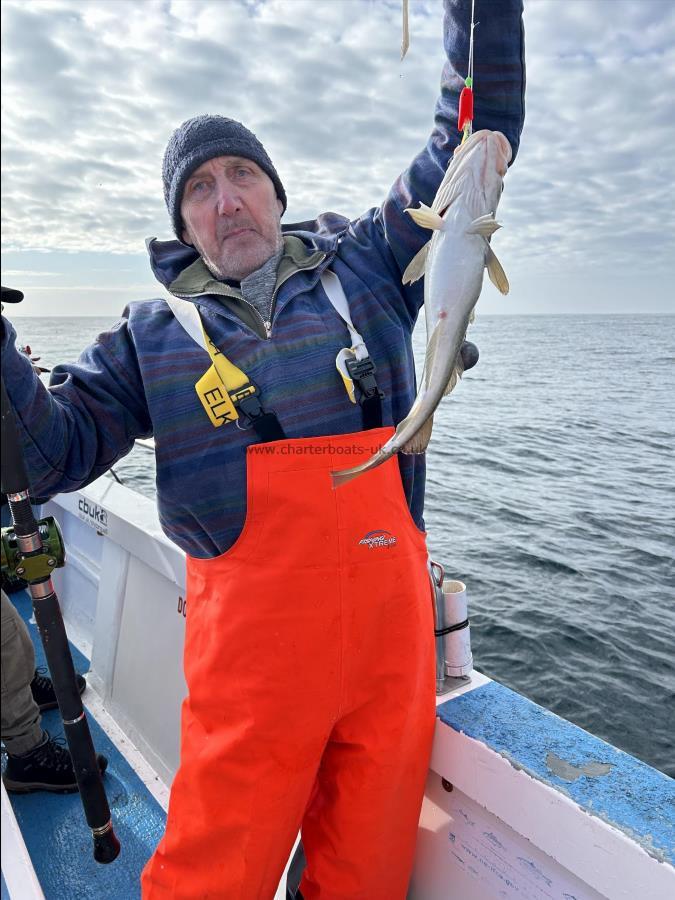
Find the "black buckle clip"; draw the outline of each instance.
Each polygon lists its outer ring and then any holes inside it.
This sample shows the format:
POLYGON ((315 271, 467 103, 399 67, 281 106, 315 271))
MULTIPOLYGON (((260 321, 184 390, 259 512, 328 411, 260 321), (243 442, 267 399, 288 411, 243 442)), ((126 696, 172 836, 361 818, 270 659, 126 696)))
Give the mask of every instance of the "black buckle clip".
POLYGON ((275 414, 264 410, 259 399, 259 389, 254 382, 250 381, 230 394, 230 398, 239 412, 243 421, 236 426, 243 430, 253 427, 261 441, 266 442, 284 440, 286 436, 275 414))
POLYGON ((228 394, 231 400, 238 411, 246 417, 250 423, 265 413, 258 397, 259 391, 254 382, 250 381, 228 394))
POLYGON ((353 382, 355 382, 361 391, 364 400, 376 397, 383 398, 384 394, 378 387, 375 377, 376 367, 370 355, 361 360, 354 358, 345 360, 346 367, 353 382))

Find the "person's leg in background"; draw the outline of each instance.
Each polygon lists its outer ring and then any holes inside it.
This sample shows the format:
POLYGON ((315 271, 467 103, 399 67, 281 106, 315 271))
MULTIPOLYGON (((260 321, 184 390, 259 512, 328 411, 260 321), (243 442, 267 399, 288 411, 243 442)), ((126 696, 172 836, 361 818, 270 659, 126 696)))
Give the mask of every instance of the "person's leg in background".
MULTIPOLYGON (((23 793, 41 790, 66 793, 78 790, 69 752, 63 744, 56 741, 42 728, 41 709, 51 708, 57 705, 50 679, 36 671, 34 648, 27 628, 18 611, 3 590, 1 594, 1 733, 2 739, 7 755, 7 764, 3 772, 3 781, 7 790, 13 793, 23 793)), ((78 686, 81 692, 87 686, 84 678, 78 674, 78 686)), ((103 772, 108 764, 105 758, 98 756, 99 766, 103 772)))

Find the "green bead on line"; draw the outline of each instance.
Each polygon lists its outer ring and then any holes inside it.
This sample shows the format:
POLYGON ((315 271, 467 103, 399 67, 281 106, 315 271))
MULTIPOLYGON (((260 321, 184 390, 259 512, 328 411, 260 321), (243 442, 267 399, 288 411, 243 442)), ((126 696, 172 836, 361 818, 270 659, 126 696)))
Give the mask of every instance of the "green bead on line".
POLYGON ((469 88, 472 88, 473 82, 473 80, 471 76, 467 76, 465 80, 465 86, 469 88))

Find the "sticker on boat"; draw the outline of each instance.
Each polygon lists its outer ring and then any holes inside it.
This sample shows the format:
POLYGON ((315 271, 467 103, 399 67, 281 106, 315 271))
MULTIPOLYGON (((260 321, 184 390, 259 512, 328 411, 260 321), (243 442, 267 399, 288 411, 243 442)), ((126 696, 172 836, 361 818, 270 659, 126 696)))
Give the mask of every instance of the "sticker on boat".
POLYGON ((84 497, 80 497, 78 504, 78 517, 97 531, 102 534, 107 534, 108 528, 108 512, 101 506, 93 502, 88 500, 84 497))

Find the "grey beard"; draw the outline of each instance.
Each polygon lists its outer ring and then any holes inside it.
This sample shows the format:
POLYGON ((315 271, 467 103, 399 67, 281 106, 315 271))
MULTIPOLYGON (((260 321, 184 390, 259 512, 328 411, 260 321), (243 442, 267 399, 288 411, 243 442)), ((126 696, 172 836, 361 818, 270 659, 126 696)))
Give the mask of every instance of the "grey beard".
POLYGON ((196 246, 208 270, 217 280, 222 281, 232 280, 240 282, 252 276, 268 263, 272 258, 276 256, 280 258, 283 250, 283 237, 280 231, 277 236, 276 245, 267 258, 253 271, 242 277, 237 277, 228 273, 215 261, 202 252, 201 248, 196 246))

